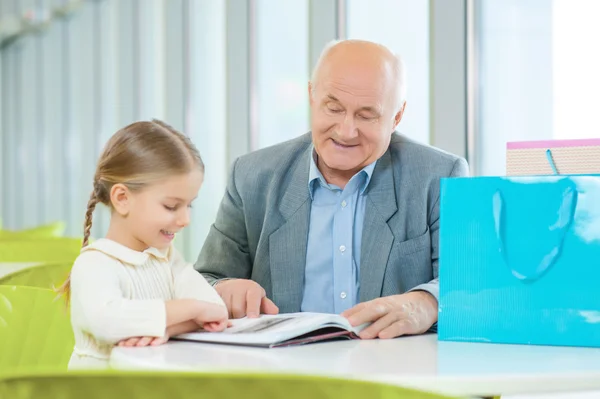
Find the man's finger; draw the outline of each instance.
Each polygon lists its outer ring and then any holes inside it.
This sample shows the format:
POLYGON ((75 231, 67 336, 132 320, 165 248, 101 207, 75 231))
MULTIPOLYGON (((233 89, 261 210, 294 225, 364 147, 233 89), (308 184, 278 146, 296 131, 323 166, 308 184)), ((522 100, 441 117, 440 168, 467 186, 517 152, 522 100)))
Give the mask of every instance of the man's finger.
POLYGON ((366 307, 367 302, 362 302, 349 309, 348 309, 341 313, 342 318, 343 317, 348 318, 359 312, 364 309, 365 305, 366 307))
POLYGON ((411 319, 403 318, 390 325, 381 331, 378 336, 382 339, 389 339, 408 334, 414 334, 416 327, 411 319))
POLYGON ((397 321, 397 316, 393 313, 388 313, 374 321, 371 325, 360 332, 359 336, 363 339, 370 339, 377 338, 380 332, 388 327, 396 321, 397 321))
POLYGON ((233 295, 229 293, 222 295, 222 298, 225 304, 228 311, 228 318, 233 318, 233 310, 232 312, 233 304, 233 295))
POLYGON ((231 305, 230 311, 231 311, 232 318, 243 318, 246 314, 246 293, 237 292, 232 294, 231 305))
POLYGON ((379 319, 386 315, 389 311, 386 306, 382 304, 377 301, 371 301, 364 304, 362 308, 354 313, 350 316, 348 318, 349 323, 353 326, 357 326, 365 323, 374 322, 379 319))
POLYGON ((275 303, 265 296, 265 297, 262 298, 261 305, 261 312, 265 314, 269 314, 274 315, 279 313, 279 308, 274 304, 275 303))
POLYGON ((251 318, 259 316, 262 298, 266 295, 263 289, 252 288, 247 290, 246 295, 246 312, 247 316, 251 318))

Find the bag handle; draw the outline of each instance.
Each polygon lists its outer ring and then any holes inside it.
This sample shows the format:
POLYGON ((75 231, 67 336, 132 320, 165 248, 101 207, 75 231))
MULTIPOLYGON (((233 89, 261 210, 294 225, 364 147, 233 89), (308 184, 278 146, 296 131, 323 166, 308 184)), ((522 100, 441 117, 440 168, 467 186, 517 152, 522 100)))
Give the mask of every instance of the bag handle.
POLYGON ((550 149, 547 149, 546 152, 546 157, 554 174, 555 175, 559 175, 559 173, 557 169, 553 158, 552 153, 550 149))
POLYGON ((549 230, 555 232, 555 245, 548 248, 546 252, 539 254, 539 258, 536 264, 527 266, 528 273, 524 273, 520 263, 521 259, 515 258, 507 244, 507 227, 506 200, 500 188, 497 189, 492 198, 492 207, 496 239, 499 246, 498 249, 503 259, 505 264, 516 278, 524 282, 532 282, 537 280, 547 272, 560 256, 565 237, 573 221, 577 204, 578 194, 576 187, 570 184, 564 188, 560 194, 562 199, 559 209, 557 208, 556 219, 552 225, 548 226, 549 230))

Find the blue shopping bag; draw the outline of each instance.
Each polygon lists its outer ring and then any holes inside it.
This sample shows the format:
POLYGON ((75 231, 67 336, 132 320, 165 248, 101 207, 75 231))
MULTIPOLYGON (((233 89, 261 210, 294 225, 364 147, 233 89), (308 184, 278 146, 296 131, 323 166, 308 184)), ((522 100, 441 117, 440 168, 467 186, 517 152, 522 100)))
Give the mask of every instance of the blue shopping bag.
POLYGON ((600 346, 600 175, 561 175, 526 177, 483 177, 443 179, 441 183, 439 271, 440 286, 438 336, 440 340, 582 346, 600 346))

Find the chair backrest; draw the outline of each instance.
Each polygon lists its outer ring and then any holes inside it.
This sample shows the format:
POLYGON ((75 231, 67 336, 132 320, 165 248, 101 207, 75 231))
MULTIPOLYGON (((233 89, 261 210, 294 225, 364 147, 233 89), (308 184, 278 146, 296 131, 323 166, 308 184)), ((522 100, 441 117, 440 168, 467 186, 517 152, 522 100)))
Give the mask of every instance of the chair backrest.
POLYGON ((81 249, 81 240, 73 238, 47 238, 43 239, 7 240, 0 240, 0 266, 2 263, 37 262, 44 262, 42 263, 57 262, 74 261, 79 254, 81 249))
POLYGON ((69 273, 73 263, 71 262, 65 262, 61 263, 53 263, 30 266, 24 269, 2 276, 0 273, 0 285, 9 285, 35 287, 50 289, 54 287, 59 287, 66 279, 69 273))
POLYGON ((56 221, 54 222, 26 229, 14 231, 10 230, 2 230, 0 225, 0 240, 13 239, 39 239, 57 237, 62 237, 66 229, 66 224, 62 221, 56 221))
POLYGON ((6 286, 0 286, 0 373, 17 370, 66 370, 74 345, 74 340, 67 308, 63 300, 57 299, 57 295, 51 290, 32 287, 6 286))
POLYGON ((90 371, 27 376, 0 377, 0 397, 16 399, 50 398, 73 399, 77 398, 94 399, 115 397, 122 398, 142 398, 147 399, 162 398, 277 399, 281 398, 292 399, 329 399, 333 398, 356 399, 374 398, 397 399, 444 399, 448 397, 401 387, 360 381, 298 375, 264 374, 171 373, 160 373, 124 372, 118 373, 90 371))

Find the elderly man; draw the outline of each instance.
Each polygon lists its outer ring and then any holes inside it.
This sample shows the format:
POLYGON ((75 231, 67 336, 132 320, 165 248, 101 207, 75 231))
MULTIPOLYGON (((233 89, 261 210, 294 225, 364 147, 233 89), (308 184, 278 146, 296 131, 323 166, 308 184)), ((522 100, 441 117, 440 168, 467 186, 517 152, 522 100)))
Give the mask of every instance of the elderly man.
POLYGON ((361 334, 362 338, 390 338, 406 334, 419 334, 434 328, 437 322, 439 202, 440 178, 467 175, 468 166, 464 159, 413 141, 395 132, 405 110, 403 62, 382 45, 364 41, 348 40, 330 44, 323 52, 308 86, 311 111, 311 132, 290 141, 245 155, 236 160, 217 216, 195 266, 215 287, 226 303, 232 317, 256 316, 260 313, 295 312, 300 311, 340 313, 354 325, 372 322, 361 334))

